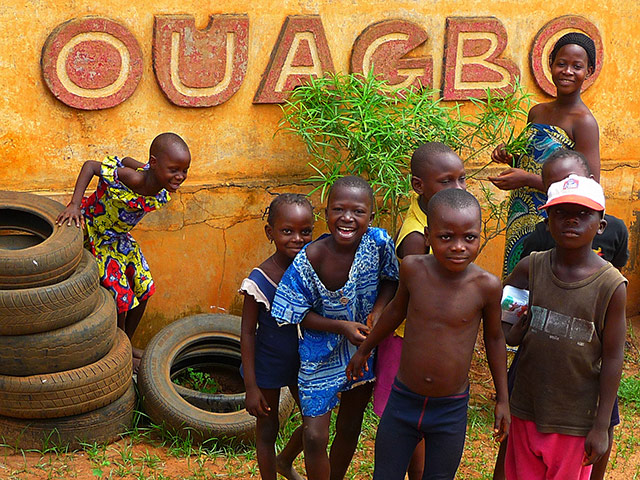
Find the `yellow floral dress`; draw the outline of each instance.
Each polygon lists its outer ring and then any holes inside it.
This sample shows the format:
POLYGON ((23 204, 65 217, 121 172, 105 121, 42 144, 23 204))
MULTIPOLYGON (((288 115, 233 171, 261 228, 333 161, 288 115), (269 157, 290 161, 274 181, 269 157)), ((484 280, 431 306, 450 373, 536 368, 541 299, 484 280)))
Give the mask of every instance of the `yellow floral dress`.
POLYGON ((135 308, 140 302, 149 298, 155 292, 155 286, 146 260, 138 244, 129 233, 146 213, 153 211, 166 205, 170 199, 168 192, 163 189, 155 196, 140 196, 118 180, 117 169, 124 166, 117 156, 107 156, 102 162, 98 186, 95 192, 88 197, 83 198, 82 211, 85 222, 85 248, 89 249, 96 258, 100 273, 102 285, 114 295, 119 313, 135 308))

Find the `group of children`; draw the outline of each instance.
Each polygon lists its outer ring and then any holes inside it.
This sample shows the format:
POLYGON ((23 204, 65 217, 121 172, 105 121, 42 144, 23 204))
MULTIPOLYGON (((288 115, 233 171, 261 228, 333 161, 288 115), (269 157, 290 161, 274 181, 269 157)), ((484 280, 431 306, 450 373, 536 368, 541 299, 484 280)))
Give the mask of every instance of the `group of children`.
MULTIPOLYGON (((480 324, 496 392, 494 435, 504 446, 496 464, 495 479, 588 479, 593 463, 607 461, 616 411, 616 392, 621 373, 625 328, 626 280, 606 259, 621 267, 626 260, 626 228, 615 218, 604 214, 604 195, 600 186, 597 124, 579 96, 582 83, 595 67, 595 50, 587 36, 571 33, 559 39, 550 57, 551 75, 559 91, 555 101, 533 107, 528 117, 532 126, 532 153, 492 180, 500 189, 513 190, 503 285, 528 291, 527 313, 514 322, 503 322, 501 280, 473 264, 480 248, 481 208, 474 196, 467 192, 463 162, 448 146, 434 142, 418 147, 411 159, 411 182, 415 193, 395 243, 385 230, 370 226, 374 216, 374 192, 364 178, 348 176, 336 180, 328 194, 325 217, 329 232, 312 241, 314 210, 305 195, 280 194, 269 205, 265 234, 276 250, 243 281, 240 290, 244 297, 241 343, 247 410, 257 418, 257 457, 262 478, 302 479, 292 463, 303 449, 308 479, 343 479, 356 449, 366 405, 374 391, 374 409, 381 417, 376 438, 374 479, 443 479, 454 479, 464 449, 469 395, 469 369, 480 324), (277 457, 275 452, 280 387, 289 387, 301 410, 303 422, 277 457), (521 347, 507 377, 506 342, 521 347), (339 404, 334 438, 327 455, 331 412, 339 404), (598 241, 608 223, 618 226, 607 242, 598 241), (539 208, 548 214, 541 228, 539 208)), ((148 164, 144 166, 129 158, 108 157, 103 163, 86 162, 78 179, 72 200, 58 222, 85 226, 87 243, 100 265, 103 283, 117 298, 120 325, 131 337, 154 287, 145 260, 128 232, 144 214, 163 205, 186 178, 190 157, 186 144, 176 134, 162 134, 153 141, 148 164), (82 197, 93 175, 101 176, 97 191, 87 199, 82 197)), ((500 146, 493 153, 494 161, 513 161, 500 146)))

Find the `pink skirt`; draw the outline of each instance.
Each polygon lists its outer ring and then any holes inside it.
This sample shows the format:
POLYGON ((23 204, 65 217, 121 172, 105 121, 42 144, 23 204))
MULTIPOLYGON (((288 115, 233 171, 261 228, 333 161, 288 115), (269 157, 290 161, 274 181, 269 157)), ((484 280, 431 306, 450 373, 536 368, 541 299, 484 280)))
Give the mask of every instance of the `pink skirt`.
POLYGON ((395 377, 399 368, 401 355, 403 338, 392 334, 380 342, 377 350, 376 367, 376 381, 373 394, 373 407, 375 414, 381 417, 387 403, 395 377))

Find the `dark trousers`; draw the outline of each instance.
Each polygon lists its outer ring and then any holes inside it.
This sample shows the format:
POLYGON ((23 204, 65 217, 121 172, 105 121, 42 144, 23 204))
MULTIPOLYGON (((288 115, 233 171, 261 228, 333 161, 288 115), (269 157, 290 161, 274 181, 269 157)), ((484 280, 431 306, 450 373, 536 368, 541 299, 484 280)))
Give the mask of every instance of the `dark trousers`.
POLYGON ((396 378, 386 407, 378 428, 375 445, 375 459, 374 480, 403 480, 413 452, 421 439, 425 437, 425 464, 423 480, 449 480, 454 479, 464 449, 469 395, 468 390, 458 395, 443 397, 425 397, 412 392, 396 378))

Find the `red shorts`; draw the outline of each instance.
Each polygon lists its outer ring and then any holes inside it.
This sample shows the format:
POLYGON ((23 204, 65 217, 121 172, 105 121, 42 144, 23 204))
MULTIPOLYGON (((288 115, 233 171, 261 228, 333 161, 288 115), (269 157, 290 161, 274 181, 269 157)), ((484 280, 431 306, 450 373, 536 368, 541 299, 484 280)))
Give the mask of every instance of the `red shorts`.
POLYGON ((534 422, 521 419, 512 415, 512 419, 508 439, 505 463, 506 480, 589 480, 592 466, 581 466, 585 455, 584 445, 586 437, 554 433, 539 433, 534 422))

